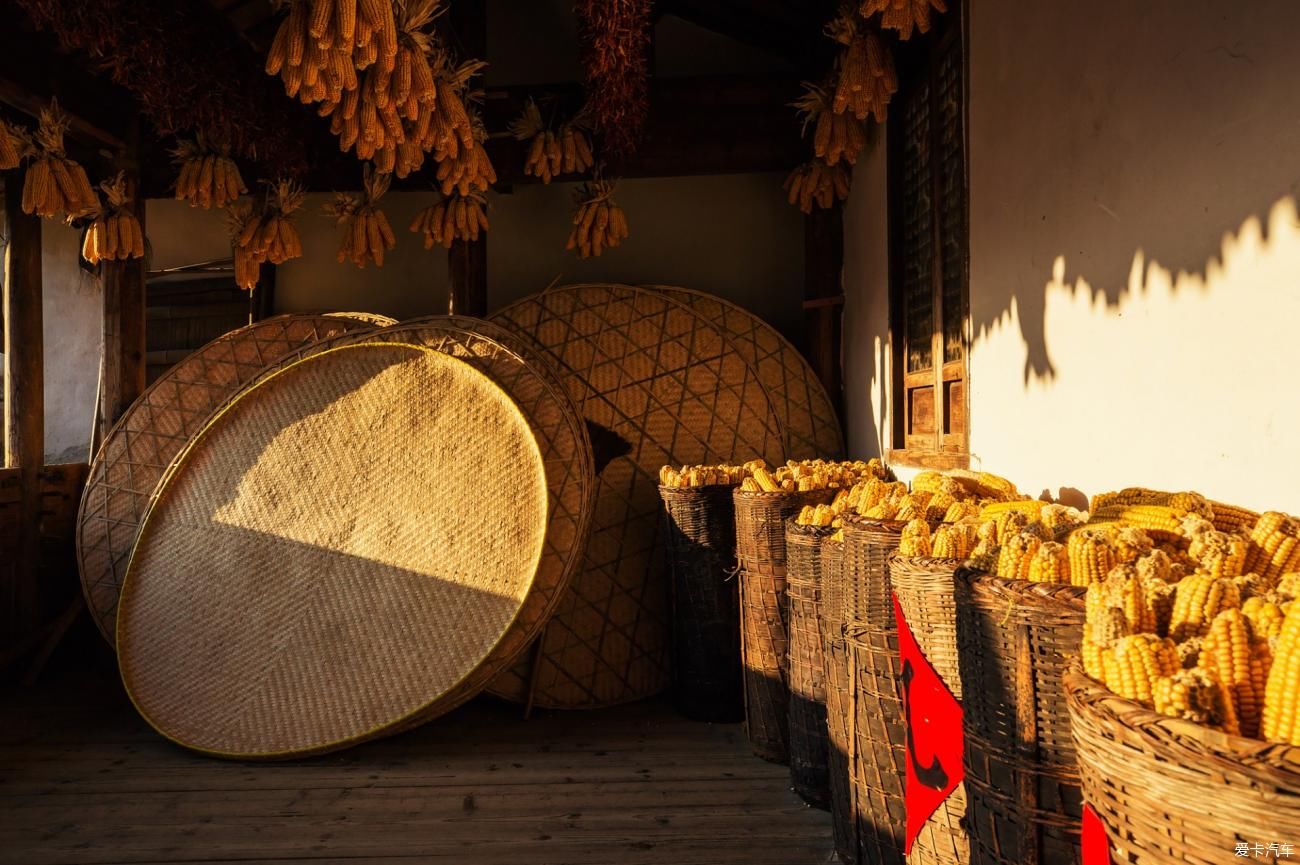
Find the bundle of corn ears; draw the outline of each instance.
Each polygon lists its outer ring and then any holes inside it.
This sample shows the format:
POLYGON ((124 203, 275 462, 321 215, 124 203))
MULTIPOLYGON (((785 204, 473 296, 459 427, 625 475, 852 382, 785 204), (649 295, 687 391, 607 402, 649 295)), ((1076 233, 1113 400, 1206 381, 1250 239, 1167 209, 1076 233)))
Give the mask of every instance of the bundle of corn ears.
POLYGON ((192 207, 211 208, 223 208, 248 191, 235 162, 229 155, 228 149, 218 150, 207 145, 200 136, 197 140, 181 140, 172 152, 175 161, 181 168, 176 184, 176 200, 188 201, 192 207))
POLYGON ((797 205, 804 214, 810 214, 815 206, 823 209, 831 207, 836 200, 844 200, 848 195, 850 183, 849 173, 843 164, 831 166, 820 160, 813 160, 795 168, 787 178, 783 188, 787 191, 789 204, 797 205))
POLYGON ((611 198, 616 184, 612 181, 596 180, 579 188, 575 195, 575 201, 578 206, 573 219, 573 227, 565 249, 572 250, 577 249, 582 258, 599 257, 604 249, 618 246, 629 234, 628 225, 624 212, 611 198))
POLYGON ((849 110, 858 120, 865 120, 869 114, 882 123, 886 118, 887 106, 898 85, 893 59, 889 50, 877 33, 865 27, 853 12, 845 11, 828 25, 827 33, 844 47, 838 62, 839 78, 832 105, 833 111, 838 114, 849 110))
POLYGON ((303 251, 298 233, 289 216, 301 207, 305 200, 305 191, 292 181, 282 180, 270 184, 259 202, 237 201, 228 210, 232 239, 237 285, 249 291, 257 285, 259 266, 265 262, 279 264, 302 255, 303 251))
POLYGON ((8 170, 18 167, 22 160, 34 154, 34 147, 29 134, 26 130, 0 119, 0 170, 8 170))
POLYGON ((471 119, 474 132, 473 146, 459 149, 456 156, 446 158, 439 162, 436 176, 443 195, 450 195, 454 189, 461 197, 473 192, 483 192, 498 179, 484 145, 487 135, 486 129, 479 117, 475 114, 471 119))
POLYGON ((517 140, 531 142, 525 164, 525 174, 539 178, 547 185, 553 177, 557 175, 586 172, 594 163, 589 137, 578 119, 562 124, 558 134, 550 130, 544 122, 540 110, 531 98, 526 105, 523 114, 511 124, 510 131, 517 140))
POLYGON ((914 26, 922 33, 928 32, 931 22, 931 8, 941 13, 948 11, 943 0, 864 0, 859 11, 863 18, 868 18, 877 12, 881 13, 881 27, 898 31, 901 39, 905 40, 910 39, 914 26))
POLYGON ((337 256, 340 263, 350 260, 363 269, 368 261, 373 261, 377 267, 383 267, 385 251, 395 247, 395 236, 384 213, 378 206, 378 201, 388 190, 392 175, 375 171, 372 166, 366 165, 362 195, 337 194, 333 202, 326 206, 326 212, 334 217, 341 230, 342 241, 337 256))
POLYGON ((82 257, 91 264, 97 264, 102 260, 125 260, 129 258, 142 258, 145 252, 144 237, 138 219, 128 206, 130 202, 127 192, 124 172, 120 172, 111 180, 100 183, 106 199, 106 205, 98 211, 87 228, 82 250, 82 257))
POLYGON ((410 231, 424 235, 424 249, 431 249, 435 243, 449 249, 455 240, 472 241, 477 240, 481 232, 486 232, 489 226, 486 214, 486 199, 479 193, 462 194, 456 193, 446 197, 436 204, 426 208, 417 215, 410 226, 410 231))
POLYGON ((99 210, 99 200, 83 168, 76 162, 67 158, 64 152, 63 137, 69 123, 67 116, 60 111, 56 102, 41 110, 35 140, 34 158, 27 171, 22 198, 22 209, 24 213, 53 218, 63 214, 69 217, 84 216, 99 210))
POLYGON ((814 124, 814 154, 829 165, 834 165, 842 159, 853 166, 866 142, 865 124, 847 112, 836 113, 826 92, 821 88, 805 82, 805 95, 792 104, 804 117, 804 129, 805 135, 809 124, 814 124))
POLYGON ((346 91, 355 91, 359 85, 356 72, 377 65, 391 72, 395 67, 398 49, 398 34, 392 2, 388 0, 288 0, 289 13, 280 26, 269 50, 266 70, 268 74, 282 76, 287 94, 304 102, 338 102, 346 91))

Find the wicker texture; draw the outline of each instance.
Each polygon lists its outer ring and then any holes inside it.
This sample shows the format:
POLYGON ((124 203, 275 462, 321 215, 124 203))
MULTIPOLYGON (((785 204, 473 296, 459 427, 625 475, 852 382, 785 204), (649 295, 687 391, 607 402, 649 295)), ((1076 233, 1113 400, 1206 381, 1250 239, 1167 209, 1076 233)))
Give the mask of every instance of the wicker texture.
POLYGON ((819 624, 823 642, 843 638, 845 625, 843 597, 845 592, 844 579, 844 544, 842 539, 834 540, 829 536, 822 540, 821 561, 821 602, 819 608, 819 624))
POLYGON ((855 748, 854 736, 856 723, 853 686, 850 679, 847 642, 842 636, 824 640, 823 653, 825 669, 828 753, 828 775, 834 847, 841 862, 852 865, 858 862, 858 831, 851 771, 855 748))
POLYGON ((790 694, 789 713, 789 756, 792 787, 805 801, 817 807, 828 808, 830 800, 824 651, 819 623, 821 572, 821 552, 824 539, 834 531, 828 527, 800 526, 790 519, 786 525, 788 618, 789 640, 788 677, 790 694))
POLYGON ((1005 865, 1064 865, 1080 861, 1081 791, 1062 677, 1069 658, 1079 654, 1084 618, 1084 588, 1003 579, 960 568, 955 577, 960 678, 962 684, 966 754, 967 828, 970 836, 971 863, 1005 865))
POLYGON ((877 520, 851 515, 844 518, 844 557, 841 600, 846 626, 856 624, 892 630, 894 615, 889 577, 889 560, 897 549, 904 522, 877 520))
POLYGON ((705 464, 758 456, 774 462, 782 458, 783 433, 767 394, 755 374, 722 333, 690 309, 655 292, 621 286, 556 287, 497 311, 491 320, 527 338, 551 361, 583 416, 598 431, 592 435, 599 477, 585 559, 545 632, 533 667, 516 667, 516 674, 493 685, 496 693, 550 708, 596 707, 647 697, 669 685, 668 581, 663 556, 661 502, 658 493, 658 470, 665 464, 705 464))
POLYGON ((732 723, 743 720, 744 712, 740 641, 738 581, 735 574, 735 515, 730 484, 687 488, 659 487, 665 510, 668 565, 671 573, 673 688, 674 703, 683 714, 695 720, 732 723))
POLYGON ((119 610, 118 647, 124 685, 143 715, 161 733, 183 745, 217 755, 269 758, 325 751, 401 728, 418 716, 427 716, 487 659, 515 620, 531 589, 544 544, 548 493, 542 455, 526 419, 504 391, 471 366, 429 349, 397 344, 347 345, 285 366, 234 397, 192 440, 165 475, 132 557, 119 610))
MULTIPOLYGON (((956 604, 954 598, 954 574, 961 561, 955 559, 924 557, 896 557, 891 560, 890 571, 892 589, 914 638, 926 659, 956 698, 960 700, 962 695, 957 645, 956 604)), ((963 784, 958 784, 948 797, 942 802, 919 832, 908 855, 909 865, 966 865, 970 860, 970 845, 962 820, 966 811, 966 794, 963 784)))
POLYGON ((837 459, 845 452, 839 419, 833 405, 820 380, 801 352, 764 321, 743 308, 710 294, 671 286, 650 286, 671 298, 687 305, 713 323, 729 336, 734 346, 757 371, 761 382, 772 396, 775 408, 786 431, 786 454, 789 459, 837 459))
POLYGON ((746 730, 754 753, 773 762, 787 763, 789 756, 789 695, 787 676, 789 641, 787 620, 785 520, 799 513, 803 505, 830 502, 835 490, 796 492, 750 492, 738 489, 734 493, 737 538, 736 548, 740 572, 742 650, 745 674, 746 730))
POLYGON ((341 333, 371 330, 375 323, 392 324, 391 319, 365 314, 340 313, 325 315, 280 315, 231 332, 203 346, 162 374, 126 411, 106 437, 94 459, 77 518, 77 558, 83 590, 91 616, 106 639, 113 642, 121 583, 145 513, 163 471, 214 411, 266 367, 306 346, 341 333))
POLYGON ((1085 800, 1095 809, 1106 827, 1115 861, 1146 865, 1216 865, 1229 860, 1238 843, 1254 844, 1291 843, 1300 824, 1300 748, 1228 735, 1192 722, 1161 716, 1089 679, 1075 662, 1066 672, 1064 679, 1085 800))

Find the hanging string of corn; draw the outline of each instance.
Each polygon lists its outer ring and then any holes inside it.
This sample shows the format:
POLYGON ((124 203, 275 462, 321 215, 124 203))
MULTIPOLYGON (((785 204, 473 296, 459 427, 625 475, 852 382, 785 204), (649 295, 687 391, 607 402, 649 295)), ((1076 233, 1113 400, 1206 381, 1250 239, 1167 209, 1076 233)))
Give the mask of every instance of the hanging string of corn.
POLYGON ((123 260, 143 257, 145 253, 144 235, 138 219, 129 206, 131 200, 128 195, 125 173, 120 171, 114 178, 100 184, 106 200, 105 205, 97 210, 93 219, 87 227, 82 249, 82 257, 92 265, 104 260, 123 260))
POLYGON ((835 114, 850 111, 858 120, 865 120, 869 114, 879 122, 886 120, 887 106, 898 85, 892 54, 878 34, 867 26, 850 10, 845 10, 828 25, 826 34, 845 47, 838 60, 838 81, 832 105, 835 114))
POLYGON ((581 117, 561 124, 558 133, 552 131, 544 121, 540 109, 534 100, 529 99, 522 114, 509 127, 511 133, 517 140, 530 142, 524 168, 526 175, 537 177, 548 185, 552 178, 561 174, 582 173, 591 168, 594 162, 590 140, 581 117))
POLYGON ((266 193, 256 202, 237 200, 228 210, 232 238, 236 280, 238 285, 246 290, 251 290, 257 285, 259 265, 266 262, 277 264, 302 256, 303 251, 299 235, 290 217, 305 203, 305 192, 301 186, 288 180, 281 180, 267 184, 266 193))
POLYGON ((797 205, 802 212, 809 215, 815 206, 823 209, 831 207, 836 200, 847 199, 850 183, 850 175, 844 164, 829 165, 817 158, 796 167, 788 176, 784 184, 790 204, 797 205))
POLYGON ((456 192, 418 213, 410 226, 410 232, 424 235, 424 249, 430 249, 436 244, 449 249, 455 240, 473 241, 490 228, 486 214, 487 205, 485 197, 480 193, 474 192, 464 195, 456 192))
POLYGON ((898 31, 900 39, 907 40, 911 38, 914 27, 922 33, 928 32, 931 24, 931 9, 936 10, 941 13, 946 12, 947 8, 943 0, 864 0, 859 11, 862 18, 868 18, 877 13, 881 13, 881 27, 898 31))
POLYGON ((189 202, 191 207, 212 208, 224 208, 243 194, 248 192, 237 166, 229 154, 229 148, 213 148, 200 136, 193 140, 180 140, 171 153, 180 169, 176 185, 175 199, 189 202))
POLYGON ((810 124, 814 126, 814 154, 828 165, 835 165, 842 159, 850 165, 856 164, 858 156, 866 143, 865 124, 846 111, 838 113, 833 110, 832 101, 826 90, 811 83, 804 82, 805 94, 790 105, 799 111, 804 117, 803 129, 805 135, 810 124))
POLYGON ((599 257, 604 249, 615 247, 629 236, 628 225, 624 211, 613 201, 612 196, 615 186, 613 181, 595 180, 581 186, 575 194, 576 210, 573 220, 573 227, 566 246, 567 250, 578 250, 582 258, 599 257))
POLYGON ((454 189, 462 197, 474 192, 484 192, 498 179, 484 146, 487 136, 487 130, 478 114, 471 114, 471 121, 474 132, 473 145, 469 148, 459 148, 456 156, 447 158, 439 162, 436 176, 443 195, 450 195, 454 189))
POLYGON ((370 260, 378 267, 383 267, 385 251, 395 247, 395 236, 385 215, 378 205, 378 201, 388 190, 391 180, 391 174, 379 172, 368 164, 364 170, 363 191, 359 197, 343 193, 337 194, 334 201, 326 207, 326 212, 334 217, 341 230, 342 241, 337 256, 340 263, 350 260, 361 269, 370 260))
POLYGON ((0 170, 7 170, 17 168, 23 159, 27 158, 33 154, 34 147, 29 133, 24 129, 0 119, 0 170))
POLYGON ((478 60, 468 60, 454 66, 444 53, 435 72, 438 92, 429 132, 422 142, 427 152, 431 150, 438 161, 457 158, 461 148, 472 148, 474 144, 474 129, 470 114, 466 106, 466 100, 469 96, 469 83, 472 78, 482 73, 488 64, 478 60))
POLYGON ((70 120, 58 107, 57 102, 53 102, 48 106, 41 109, 35 139, 34 157, 26 173, 22 197, 22 209, 24 213, 53 218, 63 215, 74 217, 87 215, 99 209, 99 200, 83 168, 65 155, 63 138, 70 120))
POLYGON ((391 73, 396 64, 398 38, 393 6, 390 0, 288 0, 289 13, 280 26, 269 50, 266 71, 283 79, 286 94, 306 104, 314 102, 339 102, 345 92, 357 90, 359 83, 355 73, 377 65, 391 73))

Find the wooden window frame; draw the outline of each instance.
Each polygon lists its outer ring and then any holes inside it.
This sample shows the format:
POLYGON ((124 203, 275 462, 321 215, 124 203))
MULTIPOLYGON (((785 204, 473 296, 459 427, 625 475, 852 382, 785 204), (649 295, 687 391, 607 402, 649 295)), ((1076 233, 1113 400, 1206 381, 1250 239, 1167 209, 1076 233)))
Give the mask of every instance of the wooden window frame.
MULTIPOLYGON (((941 173, 936 160, 932 161, 929 181, 931 192, 931 268, 932 299, 931 368, 915 373, 907 373, 908 339, 905 303, 903 293, 903 266, 902 195, 899 166, 905 131, 901 123, 887 123, 887 172, 889 275, 889 306, 892 360, 891 416, 893 437, 887 459, 900 465, 939 469, 969 468, 970 373, 969 212, 968 62, 965 3, 956 3, 951 11, 939 19, 939 27, 913 45, 904 45, 897 55, 901 88, 905 88, 921 74, 929 77, 932 119, 937 113, 939 59, 955 40, 961 40, 960 81, 962 226, 964 236, 959 264, 964 308, 961 324, 962 354, 960 361, 944 362, 943 255, 939 211, 941 173), (934 397, 934 432, 909 435, 907 429, 911 408, 908 403, 910 388, 932 384, 934 397), (945 385, 959 379, 963 384, 960 405, 965 421, 961 432, 945 434, 945 385)), ((930 153, 939 153, 940 124, 930 123, 930 153)))

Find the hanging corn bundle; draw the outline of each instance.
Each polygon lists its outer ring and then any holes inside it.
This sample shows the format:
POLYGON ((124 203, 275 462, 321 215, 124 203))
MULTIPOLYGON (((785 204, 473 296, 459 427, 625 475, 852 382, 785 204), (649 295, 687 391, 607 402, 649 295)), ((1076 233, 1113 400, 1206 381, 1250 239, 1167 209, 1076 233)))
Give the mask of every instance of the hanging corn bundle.
POLYGON ((805 135, 809 124, 814 124, 814 154, 828 165, 836 165, 841 159, 853 166, 866 143, 865 124, 847 112, 836 113, 833 109, 831 99, 825 90, 813 84, 805 83, 805 95, 792 104, 804 117, 804 129, 805 135))
POLYGON ((818 159, 799 165, 788 175, 783 188, 787 191, 789 204, 797 205, 804 214, 810 214, 815 206, 822 209, 830 208, 835 201, 846 199, 849 191, 850 175, 843 164, 829 165, 818 159))
POLYGON ((83 168, 64 154, 63 136, 70 122, 54 102, 41 110, 35 140, 34 158, 27 171, 22 196, 22 209, 24 213, 50 218, 65 214, 70 217, 82 216, 95 212, 99 207, 99 201, 83 168))
POLYGON ((472 119, 466 106, 470 80, 481 73, 487 64, 483 61, 469 60, 454 66, 444 54, 435 72, 438 94, 428 131, 421 142, 426 151, 432 151, 436 160, 454 159, 458 157, 462 148, 474 148, 474 131, 472 119))
POLYGON ((924 34, 930 29, 932 7, 940 13, 948 11, 943 0, 864 0, 860 9, 861 17, 868 18, 877 12, 881 13, 881 27, 898 31, 900 38, 904 40, 910 39, 914 27, 924 34))
POLYGON ((886 119, 888 102, 898 86, 893 59, 889 50, 877 33, 869 29, 851 12, 846 12, 831 21, 827 29, 828 35, 845 47, 838 61, 838 81, 832 105, 835 114, 850 111, 858 120, 865 120, 870 114, 880 123, 886 119))
POLYGON ((236 163, 229 155, 228 149, 219 150, 208 146, 201 136, 194 140, 181 140, 172 152, 175 161, 181 168, 176 184, 176 200, 188 201, 190 205, 206 209, 223 208, 248 191, 243 181, 236 163))
POLYGON ((486 200, 480 192, 463 195, 457 193, 446 197, 437 203, 420 211, 410 226, 410 231, 424 235, 424 249, 430 249, 437 244, 449 249, 455 240, 472 241, 477 240, 481 232, 486 232, 489 227, 486 211, 486 200))
POLYGON ((265 262, 280 264, 303 254, 300 238, 289 216, 303 206, 306 192, 299 185, 287 180, 281 180, 269 185, 265 195, 258 204, 239 200, 228 209, 233 242, 236 282, 242 289, 251 290, 258 283, 258 267, 265 262))
POLYGON ((366 166, 361 197, 338 193, 333 202, 326 207, 326 212, 335 217, 337 225, 342 229, 342 240, 338 255, 339 263, 350 260, 362 269, 368 261, 373 261, 376 267, 383 267, 385 251, 395 247, 395 236, 384 213, 378 206, 378 201, 388 190, 392 175, 375 171, 371 166, 366 166))
POLYGON ((289 15, 283 20, 271 44, 265 68, 267 74, 281 76, 286 94, 305 103, 329 101, 337 102, 346 90, 355 90, 357 85, 354 49, 360 34, 356 33, 357 0, 316 0, 315 4, 304 0, 289 0, 289 15), (333 6, 328 28, 316 27, 317 11, 324 12, 327 5, 333 6), (350 25, 354 36, 346 39, 340 31, 350 25), (322 35, 313 35, 313 28, 322 35))
POLYGON ((8 170, 18 167, 21 161, 32 153, 33 147, 29 134, 22 128, 0 119, 0 170, 8 170))
POLYGON ((111 180, 100 183, 106 199, 106 206, 99 210, 87 228, 82 250, 82 257, 91 264, 97 264, 103 260, 125 260, 131 258, 142 258, 145 252, 144 237, 138 219, 128 206, 130 202, 124 172, 120 172, 111 180))
POLYGON ((486 128, 476 113, 470 117, 475 137, 470 148, 460 147, 455 157, 448 157, 439 162, 436 176, 443 196, 450 195, 454 189, 462 197, 474 192, 483 192, 498 179, 484 146, 487 136, 486 128))
POLYGON ((526 175, 539 177, 545 185, 557 175, 586 172, 594 163, 590 142, 581 121, 577 119, 562 124, 559 133, 552 132, 543 120, 540 110, 534 100, 530 99, 526 105, 523 114, 511 124, 510 131, 517 140, 530 142, 524 170, 526 175))
POLYGON ((615 185, 613 181, 596 180, 581 186, 575 194, 575 200, 578 206, 573 221, 574 226, 565 249, 572 250, 577 249, 582 258, 599 257, 604 249, 618 246, 629 234, 627 221, 624 212, 611 198, 615 185))

